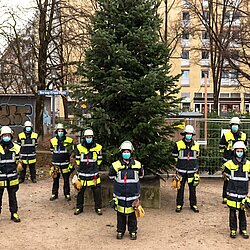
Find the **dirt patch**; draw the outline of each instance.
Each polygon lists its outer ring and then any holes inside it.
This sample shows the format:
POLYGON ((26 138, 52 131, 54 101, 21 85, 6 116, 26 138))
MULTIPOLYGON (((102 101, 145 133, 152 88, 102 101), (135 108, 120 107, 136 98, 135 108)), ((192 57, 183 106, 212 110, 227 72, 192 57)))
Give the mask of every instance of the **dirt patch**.
POLYGON ((187 186, 186 185, 185 201, 184 208, 180 214, 175 213, 175 204, 176 192, 170 189, 170 180, 163 184, 162 189, 162 209, 146 209, 146 216, 138 220, 138 224, 139 228, 137 241, 131 241, 126 233, 124 240, 116 240, 116 214, 111 208, 104 208, 104 212, 103 216, 99 216, 94 213, 93 207, 86 207, 83 214, 76 216, 73 215, 75 204, 75 198, 76 192, 72 189, 72 201, 66 202, 62 193, 62 179, 60 185, 60 192, 59 199, 53 202, 49 201, 51 191, 52 183, 50 179, 43 179, 34 184, 28 180, 23 184, 20 185, 20 189, 17 193, 21 223, 15 223, 10 220, 10 214, 8 210, 8 200, 6 190, 3 199, 3 208, 0 220, 0 235, 1 239, 0 243, 1 249, 85 249, 203 249, 248 249, 249 240, 244 239, 239 236, 235 239, 229 238, 228 215, 228 208, 221 204, 222 179, 202 179, 201 184, 197 189, 198 205, 200 209, 200 213, 196 214, 189 209, 187 186))

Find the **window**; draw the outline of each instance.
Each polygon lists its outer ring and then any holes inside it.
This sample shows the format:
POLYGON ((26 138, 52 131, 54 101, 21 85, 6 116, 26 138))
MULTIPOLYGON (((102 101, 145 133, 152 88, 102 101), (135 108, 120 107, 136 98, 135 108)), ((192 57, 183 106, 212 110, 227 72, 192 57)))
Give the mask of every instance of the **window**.
POLYGON ((239 100, 240 96, 240 93, 231 93, 231 98, 238 98, 239 100))
POLYGON ((209 4, 208 0, 203 0, 203 8, 207 8, 209 5, 209 4))
POLYGON ((231 71, 230 74, 230 78, 234 80, 237 80, 238 78, 238 73, 235 69, 235 71, 231 71))
POLYGON ((227 11, 225 14, 225 24, 227 25, 238 26, 240 23, 240 12, 238 11, 227 11))
POLYGON ((241 2, 241 0, 224 0, 223 3, 224 5, 229 6, 235 7, 239 6, 239 5, 241 2))
POLYGON ((187 50, 183 50, 181 54, 181 58, 184 59, 189 59, 189 51, 187 50))
POLYGON ((224 19, 225 17, 225 23, 226 23, 230 22, 231 16, 230 10, 229 12, 228 10, 225 14, 224 19))
POLYGON ((204 60, 205 59, 209 59, 209 51, 204 50, 204 51, 201 52, 201 59, 204 60))
POLYGON ((230 94, 228 93, 220 93, 220 98, 229 98, 230 94))
POLYGON ((208 79, 209 77, 209 71, 207 70, 201 70, 201 78, 204 79, 205 77, 206 74, 208 79))
POLYGON ((182 33, 182 39, 187 40, 189 40, 189 36, 190 36, 189 32, 185 31, 182 33))
POLYGON ((189 74, 190 74, 189 70, 182 70, 181 83, 181 85, 188 85, 189 87, 189 74))
POLYGON ((239 21, 240 19, 240 12, 238 11, 234 11, 232 14, 232 20, 235 21, 239 21))
POLYGON ((202 31, 202 40, 208 40, 209 38, 209 33, 206 31, 202 31))
POLYGON ((187 31, 183 31, 182 33, 181 46, 184 48, 189 48, 190 46, 190 42, 189 37, 190 39, 190 33, 187 31))
POLYGON ((189 51, 187 50, 183 50, 181 54, 181 66, 189 66, 190 65, 189 58, 189 51))
POLYGON ((182 20, 185 21, 190 21, 190 13, 188 12, 183 12, 182 15, 182 20))
POLYGON ((196 92, 194 94, 195 99, 196 98, 202 98, 202 93, 196 92))
POLYGON ((208 22, 209 18, 209 12, 208 11, 204 11, 203 14, 203 20, 206 22, 208 22))
POLYGON ((205 74, 207 77, 207 83, 208 87, 210 83, 209 80, 209 71, 207 70, 201 70, 201 78, 200 83, 203 87, 205 84, 205 74))
POLYGON ((222 77, 221 75, 222 79, 228 79, 229 77, 229 72, 227 71, 222 71, 222 77))
POLYGON ((190 93, 181 93, 182 100, 181 101, 181 107, 183 111, 189 111, 190 109, 190 93))
POLYGON ((183 7, 185 8, 189 8, 190 6, 190 0, 182 0, 183 7))
POLYGON ((190 93, 181 93, 181 98, 183 98, 182 101, 185 102, 190 102, 190 93))
POLYGON ((240 59, 239 58, 239 51, 237 50, 233 50, 229 53, 231 54, 231 59, 236 60, 240 59))
POLYGON ((181 103, 181 107, 182 111, 190 111, 190 103, 181 103))
POLYGON ((233 30, 235 31, 231 31, 231 39, 234 40, 238 40, 240 36, 240 32, 237 30, 233 30))

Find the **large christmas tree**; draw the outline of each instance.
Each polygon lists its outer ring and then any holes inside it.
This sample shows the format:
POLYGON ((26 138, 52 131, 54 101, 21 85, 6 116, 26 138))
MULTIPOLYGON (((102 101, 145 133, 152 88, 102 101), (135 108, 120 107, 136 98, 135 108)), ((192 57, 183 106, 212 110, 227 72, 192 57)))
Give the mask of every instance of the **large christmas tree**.
POLYGON ((163 169, 167 169, 170 163, 169 158, 172 148, 168 139, 174 129, 166 123, 167 118, 175 113, 179 100, 175 97, 179 90, 176 85, 177 77, 169 76, 169 51, 165 44, 160 41, 159 36, 161 21, 157 13, 158 1, 152 0, 97 0, 98 9, 94 15, 91 33, 91 45, 86 54, 86 59, 79 71, 86 79, 77 89, 76 96, 87 100, 91 118, 82 120, 82 128, 89 126, 93 128, 95 136, 107 152, 107 162, 111 163, 122 141, 129 140, 134 144, 136 158, 144 164, 145 169, 157 171, 163 169))

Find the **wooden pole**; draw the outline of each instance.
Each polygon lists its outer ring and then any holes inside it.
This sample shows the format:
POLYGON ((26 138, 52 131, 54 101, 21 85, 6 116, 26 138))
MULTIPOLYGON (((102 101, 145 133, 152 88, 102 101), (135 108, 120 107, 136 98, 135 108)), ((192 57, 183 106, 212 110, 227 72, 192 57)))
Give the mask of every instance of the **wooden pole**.
POLYGON ((205 101, 204 114, 204 136, 206 143, 205 148, 207 144, 207 116, 208 112, 207 101, 207 80, 208 82, 207 74, 205 74, 204 85, 204 97, 205 101))

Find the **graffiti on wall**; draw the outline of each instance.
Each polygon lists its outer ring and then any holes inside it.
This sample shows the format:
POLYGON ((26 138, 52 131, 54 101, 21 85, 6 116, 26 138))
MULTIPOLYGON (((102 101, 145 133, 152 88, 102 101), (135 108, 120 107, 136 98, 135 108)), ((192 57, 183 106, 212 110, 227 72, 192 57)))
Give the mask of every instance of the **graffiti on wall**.
POLYGON ((28 105, 8 104, 1 104, 0 107, 0 125, 2 126, 6 125, 8 126, 23 125, 25 121, 30 120, 31 120, 31 116, 33 112, 33 107, 32 105, 28 105))

